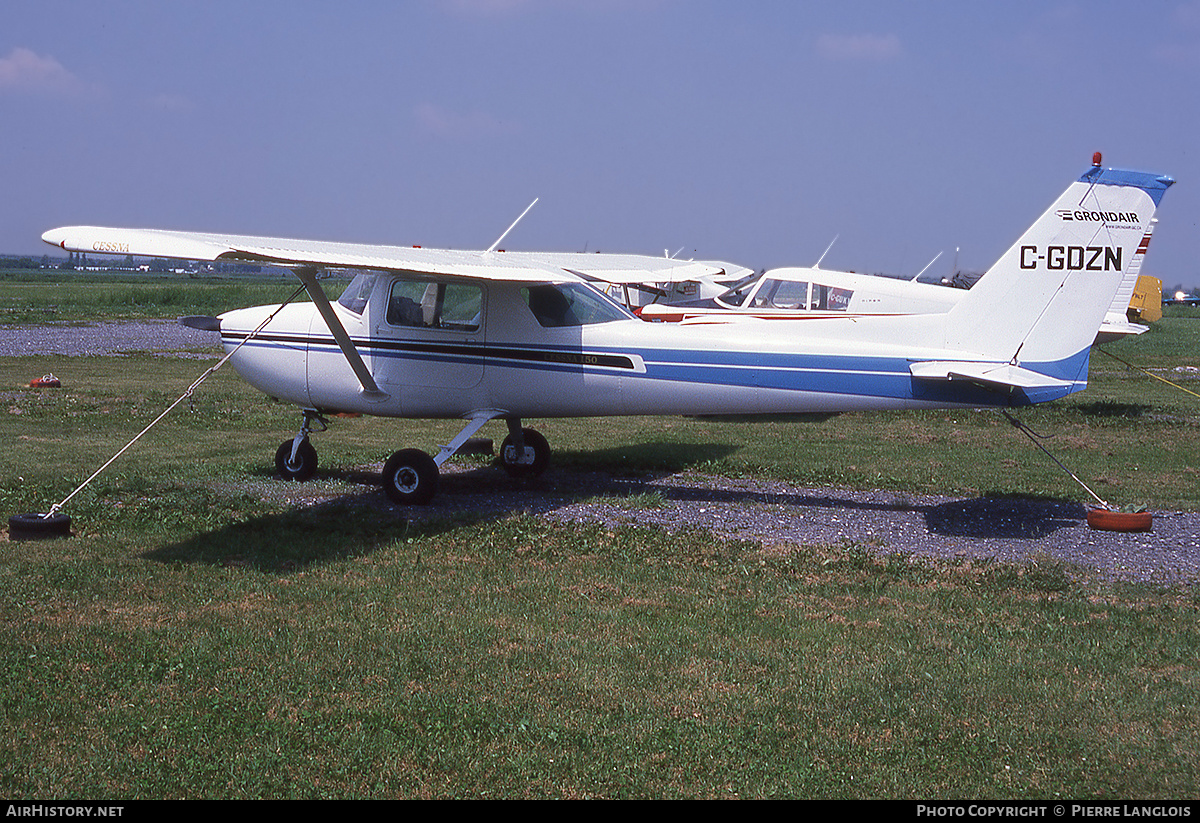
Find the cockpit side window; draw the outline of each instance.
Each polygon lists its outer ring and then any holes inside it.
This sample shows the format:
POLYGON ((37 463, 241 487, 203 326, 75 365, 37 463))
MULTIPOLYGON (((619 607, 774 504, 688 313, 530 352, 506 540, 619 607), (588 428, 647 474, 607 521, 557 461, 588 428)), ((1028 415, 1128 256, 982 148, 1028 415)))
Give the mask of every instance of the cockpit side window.
MULTIPOLYGON (((760 291, 760 295, 766 293, 770 295, 761 305, 779 309, 807 309, 809 283, 784 280, 768 281, 760 291), (771 285, 770 291, 767 290, 767 285, 771 285)), ((755 305, 759 305, 757 299, 755 305)))
POLYGON ((521 295, 540 325, 547 328, 577 326, 631 319, 630 315, 612 300, 583 284, 566 283, 529 286, 521 289, 521 295))
POLYGON ((433 328, 453 331, 474 332, 479 330, 482 305, 482 288, 471 283, 398 280, 393 282, 389 298, 386 318, 389 325, 420 328, 433 328))

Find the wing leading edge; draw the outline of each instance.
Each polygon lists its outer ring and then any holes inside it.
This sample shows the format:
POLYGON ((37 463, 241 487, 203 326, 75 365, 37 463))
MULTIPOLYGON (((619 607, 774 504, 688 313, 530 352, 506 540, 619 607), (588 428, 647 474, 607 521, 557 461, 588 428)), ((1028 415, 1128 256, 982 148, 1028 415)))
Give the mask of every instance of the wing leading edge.
POLYGON ((42 234, 43 241, 71 252, 114 254, 201 260, 263 263, 289 268, 295 267, 399 271, 455 278, 531 282, 560 282, 592 279, 615 283, 684 279, 721 274, 722 268, 708 264, 647 255, 481 251, 469 251, 330 242, 280 238, 144 229, 129 229, 87 226, 55 228, 42 234))

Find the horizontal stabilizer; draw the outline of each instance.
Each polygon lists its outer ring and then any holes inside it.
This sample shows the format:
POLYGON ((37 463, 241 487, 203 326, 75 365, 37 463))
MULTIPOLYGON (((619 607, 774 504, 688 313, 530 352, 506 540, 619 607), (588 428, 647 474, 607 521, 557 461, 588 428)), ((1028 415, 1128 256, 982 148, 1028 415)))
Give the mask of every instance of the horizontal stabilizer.
POLYGON ((928 361, 910 364, 910 372, 916 379, 949 381, 962 380, 1000 387, 1021 389, 1070 388, 1073 384, 1069 381, 1053 378, 1032 370, 1006 363, 962 361, 928 361))
POLYGON ((1142 334, 1149 330, 1148 326, 1127 322, 1110 322, 1107 318, 1099 330, 1095 342, 1101 344, 1118 340, 1128 337, 1142 334))

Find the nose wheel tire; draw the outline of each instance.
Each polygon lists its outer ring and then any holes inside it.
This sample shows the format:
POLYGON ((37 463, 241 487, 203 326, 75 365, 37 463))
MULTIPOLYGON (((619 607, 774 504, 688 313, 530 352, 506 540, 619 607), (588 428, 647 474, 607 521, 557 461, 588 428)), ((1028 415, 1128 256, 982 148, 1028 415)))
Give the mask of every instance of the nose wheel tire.
POLYGON ((292 459, 293 439, 282 442, 275 455, 275 465, 278 473, 283 479, 301 482, 311 479, 317 471, 318 459, 315 449, 308 440, 304 440, 297 451, 295 460, 292 459))
POLYGON ((500 458, 502 466, 509 475, 515 477, 535 477, 541 475, 548 466, 550 457, 550 447, 545 438, 538 431, 524 427, 521 431, 524 444, 523 453, 518 454, 511 434, 506 438, 501 447, 500 458))
POLYGON ((383 472, 383 485, 386 494, 392 502, 402 505, 422 505, 428 503, 437 491, 439 470, 433 458, 424 452, 417 449, 406 449, 394 453, 385 464, 383 472))

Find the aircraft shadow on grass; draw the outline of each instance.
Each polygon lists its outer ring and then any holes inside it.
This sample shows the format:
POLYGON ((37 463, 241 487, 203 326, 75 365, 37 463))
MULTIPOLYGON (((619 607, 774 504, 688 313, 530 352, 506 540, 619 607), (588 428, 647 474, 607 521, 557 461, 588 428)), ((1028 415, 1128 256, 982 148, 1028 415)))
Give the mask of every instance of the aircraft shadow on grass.
POLYGON ((571 465, 570 452, 563 455, 566 468, 553 468, 537 479, 517 483, 494 465, 469 466, 442 475, 439 497, 429 505, 416 507, 395 506, 380 492, 380 474, 366 470, 322 472, 322 477, 365 485, 363 491, 224 526, 144 554, 144 558, 158 562, 250 567, 267 573, 286 574, 349 557, 367 555, 398 540, 435 536, 467 525, 499 521, 516 514, 542 515, 591 498, 608 498, 619 505, 621 499, 652 493, 673 504, 776 506, 794 509, 822 509, 845 513, 877 511, 909 512, 920 516, 931 534, 982 539, 1037 539, 1061 528, 1078 526, 1086 515, 1082 504, 1061 499, 992 496, 927 505, 902 499, 863 500, 844 495, 782 490, 720 489, 694 484, 661 485, 655 481, 729 454, 737 447, 722 444, 692 445, 658 443, 586 453, 585 466, 571 465), (630 465, 630 454, 638 454, 637 465, 630 465))
MULTIPOLYGON (((264 572, 287 573, 331 561, 369 553, 395 540, 436 535, 472 523, 500 520, 517 513, 542 514, 591 495, 633 495, 652 481, 728 455, 738 448, 732 445, 657 442, 595 451, 559 452, 565 468, 551 471, 540 477, 516 481, 495 465, 469 466, 440 476, 441 496, 428 505, 416 507, 397 506, 380 494, 381 478, 377 471, 358 469, 320 471, 319 477, 363 485, 367 489, 309 505, 234 523, 143 554, 143 558, 159 562, 252 567, 264 572), (637 480, 620 480, 621 476, 636 476, 637 480)), ((298 493, 305 487, 296 483, 298 493)))
POLYGON ((1086 510, 1081 503, 1062 499, 1035 497, 986 496, 969 500, 952 501, 928 507, 925 511, 926 527, 933 533, 944 536, 990 539, 1039 539, 1061 528, 1078 526, 1086 519, 1086 510))
POLYGON ((1087 515, 1081 504, 1069 500, 1029 497, 986 497, 927 505, 902 501, 867 501, 831 494, 787 493, 713 489, 701 487, 663 487, 646 483, 642 491, 657 491, 666 499, 679 502, 779 505, 799 509, 829 509, 841 512, 870 511, 911 512, 922 516, 929 531, 937 535, 986 539, 1039 539, 1061 528, 1078 526, 1087 515))

